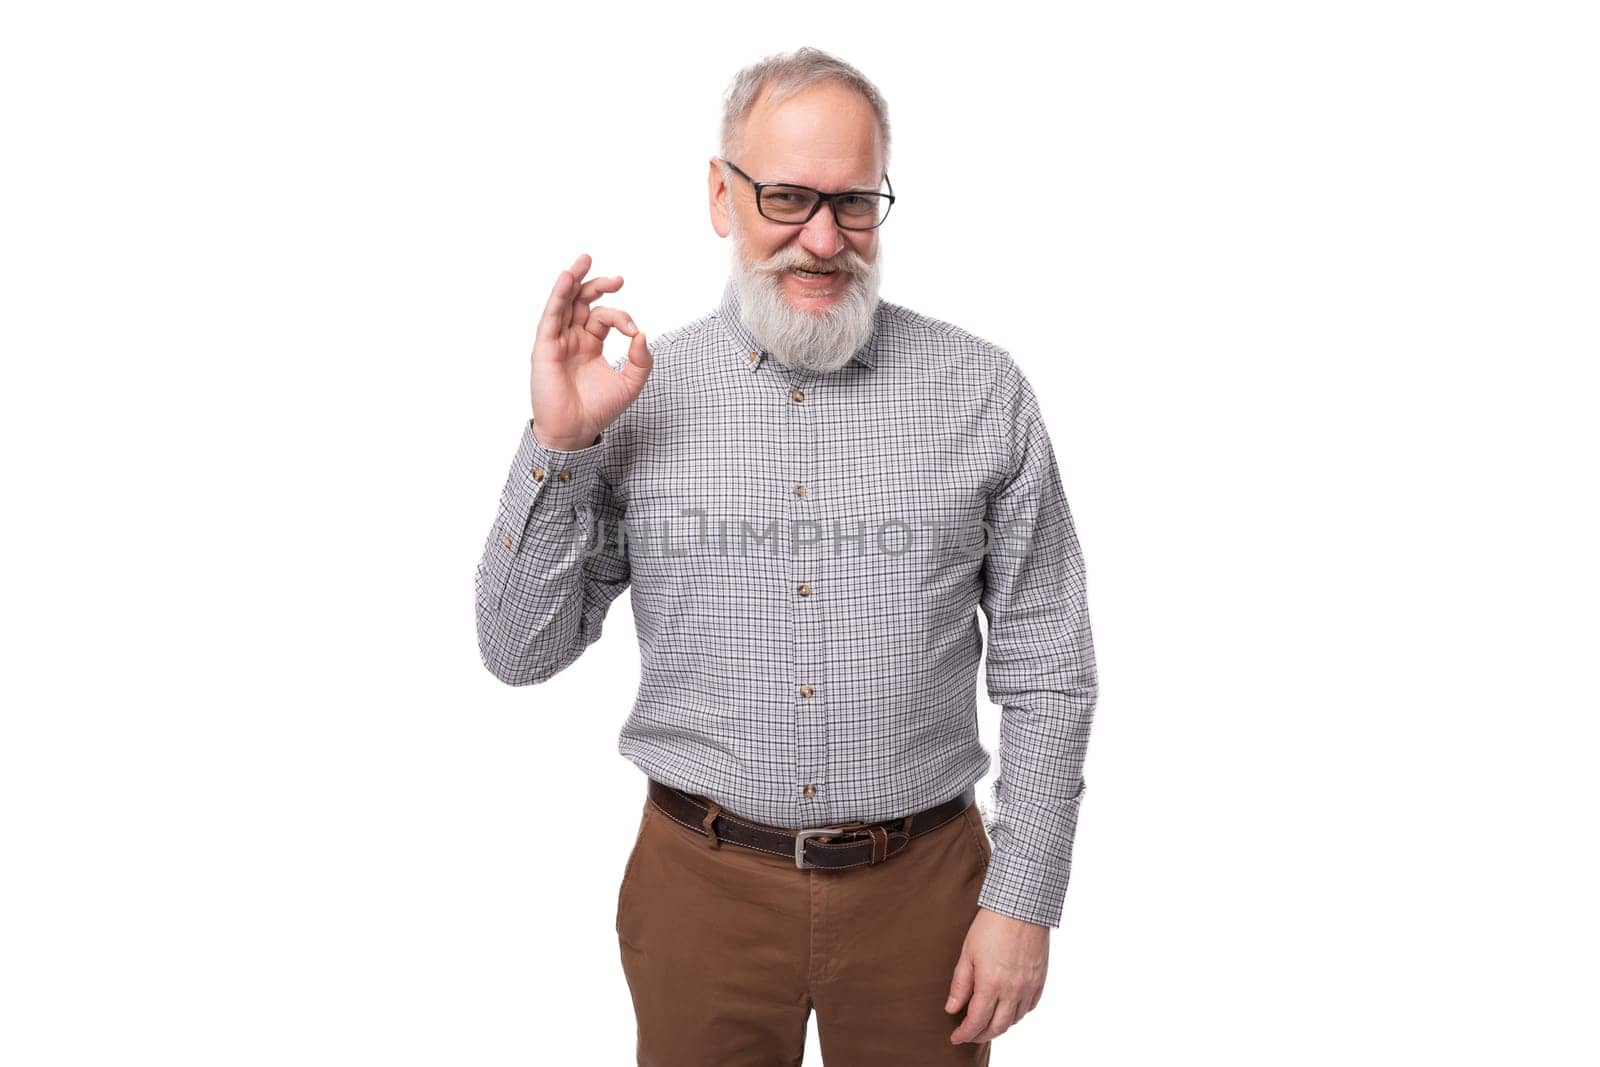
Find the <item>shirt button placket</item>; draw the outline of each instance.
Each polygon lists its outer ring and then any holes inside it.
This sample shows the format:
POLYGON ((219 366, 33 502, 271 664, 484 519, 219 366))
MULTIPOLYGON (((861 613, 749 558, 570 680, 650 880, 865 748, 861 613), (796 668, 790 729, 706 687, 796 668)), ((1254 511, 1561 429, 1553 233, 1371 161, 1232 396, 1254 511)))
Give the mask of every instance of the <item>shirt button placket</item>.
MULTIPOLYGON (((810 525, 817 515, 806 491, 792 489, 786 493, 789 520, 783 533, 789 563, 788 586, 792 624, 794 665, 793 695, 796 731, 796 792, 801 819, 807 825, 826 823, 830 816, 826 740, 828 732, 825 684, 825 633, 817 605, 822 594, 815 584, 815 563, 822 545, 822 529, 810 525)), ((784 444, 789 463, 786 480, 789 487, 812 486, 816 473, 819 382, 794 373, 787 393, 784 444)))

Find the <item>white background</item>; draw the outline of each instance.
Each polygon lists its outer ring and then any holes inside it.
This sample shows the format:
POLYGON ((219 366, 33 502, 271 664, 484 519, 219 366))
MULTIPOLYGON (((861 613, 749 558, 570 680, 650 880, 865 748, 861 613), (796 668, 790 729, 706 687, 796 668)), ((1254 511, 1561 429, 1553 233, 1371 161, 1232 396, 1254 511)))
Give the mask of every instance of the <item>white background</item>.
MULTIPOLYGON (((1139 3, 1089 5, 585 7, 358 4, 17 6, 0 27, 4 165, 4 733, 0 740, 0 1058, 8 1064, 619 1064, 632 1062, 633 1018, 611 924, 644 779, 614 748, 639 669, 629 605, 614 604, 603 640, 547 685, 505 688, 477 660, 472 578, 528 405, 526 356, 555 273, 584 251, 627 285, 612 299, 653 336, 710 311, 728 262, 707 218, 704 184, 723 88, 743 64, 809 42, 859 65, 890 101, 897 205, 883 235, 884 295, 1011 349, 1040 396, 1086 556, 1102 684, 1067 908, 1040 1007, 995 1043, 995 1065, 1596 1063, 1595 438, 1597 37, 1580 3, 1139 3)), ((979 697, 986 745, 997 745, 998 710, 979 697)))

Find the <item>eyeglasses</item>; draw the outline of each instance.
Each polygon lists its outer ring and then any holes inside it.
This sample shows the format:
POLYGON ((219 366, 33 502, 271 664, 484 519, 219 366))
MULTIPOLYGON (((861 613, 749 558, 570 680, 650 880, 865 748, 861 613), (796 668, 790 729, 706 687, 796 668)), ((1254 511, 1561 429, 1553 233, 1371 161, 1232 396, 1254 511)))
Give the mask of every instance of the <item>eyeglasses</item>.
POLYGON ((889 193, 850 191, 829 194, 806 186, 784 183, 756 181, 730 161, 721 159, 736 173, 751 183, 755 190, 758 213, 769 220, 790 225, 807 224, 825 202, 830 205, 836 222, 842 229, 859 231, 875 229, 884 221, 895 199, 886 171, 883 179, 889 186, 889 193))

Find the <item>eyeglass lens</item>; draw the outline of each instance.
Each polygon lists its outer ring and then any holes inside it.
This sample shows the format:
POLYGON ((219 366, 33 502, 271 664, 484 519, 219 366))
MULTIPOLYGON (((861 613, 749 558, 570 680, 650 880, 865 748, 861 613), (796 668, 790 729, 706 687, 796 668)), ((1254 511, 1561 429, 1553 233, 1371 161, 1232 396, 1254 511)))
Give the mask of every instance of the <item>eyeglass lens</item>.
MULTIPOLYGON (((800 187, 768 186, 762 190, 760 206, 762 213, 773 220, 783 222, 797 222, 807 219, 818 200, 817 193, 800 187)), ((874 194, 851 194, 836 198, 833 202, 840 225, 846 228, 866 229, 876 226, 882 219, 886 199, 874 194)))

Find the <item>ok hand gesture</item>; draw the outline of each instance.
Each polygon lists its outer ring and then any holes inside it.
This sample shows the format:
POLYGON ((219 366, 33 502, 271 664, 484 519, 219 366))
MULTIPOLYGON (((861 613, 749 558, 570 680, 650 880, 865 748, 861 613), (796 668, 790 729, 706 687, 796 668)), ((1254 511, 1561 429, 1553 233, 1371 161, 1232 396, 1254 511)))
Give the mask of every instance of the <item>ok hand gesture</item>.
POLYGON ((625 312, 616 308, 589 305, 602 294, 620 289, 624 280, 619 276, 597 278, 579 283, 591 266, 591 256, 582 253, 570 268, 559 275, 539 323, 531 359, 531 395, 534 435, 547 449, 574 450, 594 445, 603 431, 639 394, 654 362, 644 335, 625 312), (627 362, 617 371, 602 356, 603 341, 613 327, 631 338, 627 362))

